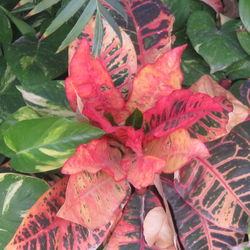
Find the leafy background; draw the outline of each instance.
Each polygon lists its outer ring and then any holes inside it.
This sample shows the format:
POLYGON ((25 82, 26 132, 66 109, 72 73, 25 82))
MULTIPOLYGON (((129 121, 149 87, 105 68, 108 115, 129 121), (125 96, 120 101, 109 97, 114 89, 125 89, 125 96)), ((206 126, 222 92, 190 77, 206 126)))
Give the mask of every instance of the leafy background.
MULTIPOLYGON (((116 23, 121 17, 126 23, 127 17, 123 7, 115 0, 100 1, 96 0, 85 1, 63 0, 38 1, 32 0, 0 0, 0 148, 0 161, 3 165, 0 169, 0 185, 13 188, 17 191, 23 185, 29 185, 27 196, 27 204, 21 204, 23 210, 20 214, 10 211, 0 217, 6 227, 10 212, 17 215, 8 229, 9 234, 5 242, 0 242, 0 248, 10 240, 24 214, 48 187, 40 178, 50 181, 56 178, 53 171, 48 175, 39 175, 34 167, 36 163, 31 160, 33 155, 37 154, 47 163, 56 159, 55 169, 59 168, 62 162, 72 154, 75 147, 82 141, 86 142, 104 134, 101 130, 88 126, 79 125, 70 109, 66 100, 63 81, 67 75, 68 60, 66 46, 78 35, 95 12, 96 18, 95 34, 93 50, 93 55, 97 56, 100 52, 102 42, 103 30, 102 15, 121 39, 121 35, 116 23), (32 169, 32 177, 19 173, 26 172, 28 167, 32 169), (10 157, 13 171, 6 166, 10 157), (54 131, 56 124, 60 124, 61 131, 54 131), (112 15, 106 10, 107 5, 113 9, 112 15), (84 138, 78 137, 84 133, 84 138), (9 175, 5 172, 14 172, 9 175), (64 144, 60 143, 63 139, 64 144)), ((198 80, 203 74, 209 74, 223 86, 228 89, 245 104, 249 106, 250 64, 250 5, 248 0, 232 1, 225 1, 222 13, 217 13, 209 6, 200 0, 163 0, 175 15, 175 19, 173 34, 176 38, 173 47, 186 43, 189 45, 182 56, 182 69, 185 75, 184 86, 188 87, 198 80), (231 8, 226 7, 230 2, 231 8)), ((0 200, 5 201, 9 194, 1 192, 0 200)), ((183 201, 179 200, 174 200, 174 204, 183 201)), ((174 199, 170 193, 168 199, 174 199)), ((196 213, 190 210, 186 213, 196 213)), ((3 202, 0 206, 7 206, 3 202)), ((18 191, 15 196, 19 196, 18 191)))

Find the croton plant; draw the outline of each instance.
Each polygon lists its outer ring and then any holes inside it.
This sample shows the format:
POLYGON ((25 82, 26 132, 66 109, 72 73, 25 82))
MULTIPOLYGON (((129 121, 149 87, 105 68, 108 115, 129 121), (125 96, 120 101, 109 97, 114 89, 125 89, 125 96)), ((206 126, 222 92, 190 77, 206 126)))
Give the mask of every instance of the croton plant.
MULTIPOLYGON (((119 22, 123 43, 104 19, 104 34, 101 51, 99 57, 92 57, 91 50, 94 40, 95 17, 90 21, 81 34, 69 47, 68 76, 65 81, 65 91, 70 106, 74 114, 71 118, 53 117, 41 119, 38 125, 36 115, 29 110, 29 118, 19 122, 9 128, 4 136, 7 151, 16 152, 9 163, 11 167, 18 170, 20 164, 24 165, 22 172, 33 173, 49 171, 53 177, 55 169, 61 168, 56 180, 50 181, 51 187, 43 187, 40 197, 25 215, 21 224, 5 249, 96 249, 100 247, 108 250, 123 249, 230 249, 246 240, 250 207, 249 125, 248 117, 250 110, 208 75, 204 75, 188 89, 182 88, 183 76, 181 65, 181 56, 187 45, 170 48, 176 38, 171 34, 175 16, 159 1, 152 0, 142 1, 135 0, 127 1, 123 1, 128 17, 128 23, 119 22), (28 123, 31 134, 37 133, 39 139, 20 136, 28 123), (73 138, 69 144, 67 137, 73 138)), ((9 197, 19 188, 14 185, 9 197)), ((2 208, 7 211, 8 198, 2 208)), ((24 89, 20 89, 23 95, 29 95, 24 89)), ((245 92, 245 105, 249 100, 245 92)), ((8 174, 0 178, 12 178, 8 174)))

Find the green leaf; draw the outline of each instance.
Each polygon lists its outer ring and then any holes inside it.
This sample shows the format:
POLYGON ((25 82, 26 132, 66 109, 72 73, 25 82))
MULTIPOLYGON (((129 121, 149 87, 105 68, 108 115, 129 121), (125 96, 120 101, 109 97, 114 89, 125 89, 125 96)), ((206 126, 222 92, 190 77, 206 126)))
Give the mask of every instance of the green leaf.
POLYGON ((11 158, 10 166, 21 172, 32 173, 49 171, 51 170, 60 168, 64 163, 66 159, 70 157, 74 152, 75 148, 81 143, 85 143, 104 134, 102 130, 89 125, 57 117, 51 118, 44 118, 21 121, 13 125, 5 134, 4 138, 5 142, 10 149, 15 152, 15 156, 11 158))
POLYGON ((237 26, 238 22, 233 20, 228 22, 222 26, 220 30, 216 29, 216 24, 214 20, 211 15, 204 11, 195 11, 190 17, 188 21, 187 28, 187 33, 196 52, 201 55, 204 59, 210 66, 212 73, 225 69, 232 64, 246 57, 246 55, 239 44, 237 38, 236 34, 237 26))
POLYGON ((103 24, 101 16, 99 11, 97 11, 96 15, 95 24, 94 41, 92 49, 92 52, 93 56, 98 57, 100 54, 102 45, 103 37, 103 24))
POLYGON ((67 71, 67 64, 66 51, 59 54, 54 54, 53 48, 53 44, 46 42, 40 42, 35 41, 22 37, 13 44, 8 47, 6 51, 6 58, 8 63, 18 79, 23 83, 38 82, 47 81, 55 78, 67 71))
POLYGON ((0 45, 3 44, 7 44, 11 42, 12 40, 12 30, 10 22, 8 18, 2 9, 0 8, 0 40, 0 45))
POLYGON ((43 36, 46 37, 53 33, 56 30, 63 24, 69 20, 78 10, 82 7, 86 0, 71 0, 67 5, 58 15, 52 22, 46 30, 43 36))
POLYGON ((124 6, 119 3, 119 1, 115 0, 104 0, 104 2, 105 2, 112 8, 120 15, 123 17, 126 22, 128 22, 128 17, 126 12, 124 6))
POLYGON ((39 198, 45 192, 49 189, 49 185, 41 179, 18 174, 5 174, 0 174, 0 212, 0 249, 4 249, 13 236, 25 215, 26 213, 39 198))
POLYGON ((4 141, 4 135, 9 128, 17 122, 19 121, 31 119, 39 118, 38 114, 33 110, 30 108, 26 106, 24 107, 22 107, 19 109, 14 113, 8 117, 7 118, 4 122, 1 123, 0 128, 0 152, 4 155, 9 157, 10 158, 15 155, 15 153, 7 147, 7 146, 4 141))
POLYGON ((134 112, 127 118, 125 125, 127 126, 131 126, 135 128, 136 129, 140 129, 142 125, 143 120, 143 116, 141 111, 140 110, 136 108, 134 112))
POLYGON ((42 1, 36 5, 32 11, 28 13, 28 15, 26 16, 31 16, 41 12, 51 7, 60 1, 61 0, 44 0, 42 1))
POLYGON ((109 13, 105 7, 103 7, 99 2, 98 6, 101 14, 107 21, 112 28, 114 30, 122 44, 122 37, 121 32, 119 27, 113 18, 109 13))
POLYGON ((250 54, 250 33, 244 30, 241 30, 237 32, 237 36, 240 44, 244 50, 248 53, 249 56, 250 54))
POLYGON ((250 4, 249 0, 239 0, 239 12, 241 20, 243 23, 245 27, 248 31, 249 33, 250 31, 250 14, 249 16, 250 10, 250 4))
POLYGON ((69 109, 67 99, 65 94, 64 83, 63 81, 45 81, 43 82, 31 82, 27 83, 22 86, 17 86, 17 88, 21 93, 26 104, 31 107, 43 116, 56 116, 69 117, 73 117, 76 115, 69 109))
POLYGON ((69 33, 60 46, 57 52, 59 52, 63 50, 65 48, 80 34, 82 30, 88 23, 90 19, 93 15, 96 9, 96 2, 95 0, 91 0, 88 4, 79 18, 77 22, 73 28, 69 33))
POLYGON ((233 80, 237 80, 250 78, 250 56, 248 56, 248 57, 237 62, 233 64, 225 70, 227 75, 229 79, 233 80))
POLYGON ((13 14, 2 7, 0 6, 5 13, 9 18, 15 25, 22 35, 26 36, 35 37, 36 32, 35 29, 21 19, 14 16, 13 14))

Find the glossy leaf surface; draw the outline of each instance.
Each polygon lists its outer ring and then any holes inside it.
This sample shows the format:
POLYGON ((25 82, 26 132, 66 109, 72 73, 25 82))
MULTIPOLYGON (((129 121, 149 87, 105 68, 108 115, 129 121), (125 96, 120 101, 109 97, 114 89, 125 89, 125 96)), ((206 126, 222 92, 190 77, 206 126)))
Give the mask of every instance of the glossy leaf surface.
POLYGON ((198 11, 193 13, 190 17, 188 21, 187 28, 187 33, 196 52, 201 55, 210 66, 211 72, 212 73, 225 69, 233 63, 240 60, 247 56, 239 45, 237 40, 235 24, 238 24, 234 21, 232 21, 223 25, 220 31, 217 29, 216 24, 214 20, 210 14, 204 11, 198 11))
POLYGON ((19 171, 30 173, 39 172, 45 172, 54 169, 60 168, 68 157, 72 155, 75 147, 76 147, 81 143, 86 143, 92 139, 97 138, 103 134, 102 130, 95 128, 90 125, 72 121, 58 117, 52 118, 44 118, 21 121, 15 124, 5 133, 4 138, 6 144, 11 150, 15 152, 15 156, 13 156, 10 163, 13 168, 19 171))
POLYGON ((169 185, 163 180, 163 186, 164 192, 173 209, 175 220, 177 224, 178 231, 180 239, 185 249, 189 250, 212 249, 216 250, 223 249, 231 249, 231 247, 235 246, 240 243, 244 240, 244 234, 240 233, 230 230, 219 227, 215 225, 201 216, 181 198, 174 188, 169 185))
POLYGON ((108 223, 112 218, 112 216, 124 206, 130 193, 130 189, 127 183, 123 181, 115 182, 112 177, 108 175, 105 172, 101 171, 96 174, 90 174, 86 172, 82 172, 77 174, 71 175, 68 183, 65 202, 57 214, 61 218, 77 223, 92 229, 100 227, 108 223))
POLYGON ((114 222, 110 220, 108 224, 93 230, 88 229, 78 224, 75 224, 57 217, 56 214, 59 209, 65 201, 65 192, 68 180, 66 176, 58 182, 39 199, 29 211, 13 238, 5 250, 23 250, 28 248, 43 249, 61 249, 65 250, 72 249, 84 249, 97 248, 106 236, 114 222))
POLYGON ((152 139, 155 137, 159 137, 166 136, 180 128, 186 128, 190 126, 198 120, 203 117, 207 114, 212 111, 220 111, 221 107, 216 101, 207 95, 199 93, 195 94, 188 90, 175 90, 169 95, 160 99, 154 107, 146 112, 144 116, 147 125, 150 131, 147 139, 152 139))
POLYGON ((156 250, 159 248, 153 246, 151 247, 147 245, 144 239, 143 232, 143 223, 145 216, 152 208, 161 206, 160 202, 156 195, 150 191, 146 191, 148 192, 143 195, 138 195, 135 193, 132 195, 126 206, 122 217, 111 236, 106 246, 107 250, 129 249, 156 250))
POLYGON ((142 2, 137 0, 126 1, 126 0, 120 1, 124 4, 126 11, 128 15, 128 25, 122 20, 118 21, 119 25, 124 28, 126 32, 130 35, 135 47, 138 58, 139 65, 143 65, 154 62, 164 53, 171 48, 172 39, 171 34, 174 18, 167 7, 160 1, 148 0, 142 2))
POLYGON ((250 19, 249 15, 250 9, 250 5, 249 1, 245 0, 240 0, 239 3, 239 9, 240 17, 244 25, 248 31, 249 33, 250 31, 250 19))
POLYGON ((184 200, 200 214, 208 220, 220 227, 231 229, 241 232, 246 232, 247 228, 247 222, 250 214, 249 191, 250 193, 249 182, 250 177, 249 160, 249 121, 241 124, 234 128, 231 133, 213 142, 207 143, 211 156, 205 160, 200 159, 196 159, 180 170, 180 182, 176 181, 175 188, 184 200))
POLYGON ((120 181, 125 178, 125 174, 120 166, 120 162, 122 157, 122 153, 119 149, 119 145, 111 140, 108 140, 104 138, 102 139, 93 140, 86 145, 80 144, 76 150, 75 154, 70 158, 66 161, 62 169, 62 173, 66 174, 70 174, 70 175, 79 173, 85 171, 94 174, 102 170, 112 176, 116 181, 120 181))
MULTIPOLYGON (((106 69, 109 73, 112 79, 114 85, 126 98, 129 94, 132 86, 132 81, 137 71, 137 59, 135 50, 132 42, 129 36, 121 29, 122 44, 114 31, 104 19, 103 23, 104 27, 104 31, 103 42, 99 58, 102 64, 106 69)), ((69 63, 72 57, 76 50, 80 41, 83 37, 87 37, 88 41, 93 43, 94 29, 94 19, 92 19, 82 32, 77 40, 71 43, 69 49, 69 63)))
POLYGON ((208 151, 206 147, 203 143, 196 139, 191 138, 186 130, 180 129, 167 136, 159 138, 154 139, 148 142, 144 147, 144 153, 147 155, 152 155, 161 159, 165 160, 165 166, 162 172, 169 173, 174 172, 183 166, 194 157, 207 158, 209 155, 208 151))
POLYGON ((3 249, 11 239, 16 231, 26 213, 32 206, 40 197, 43 193, 47 191, 49 187, 47 183, 41 179, 18 174, 10 174, 4 173, 0 175, 0 191, 1 189, 0 198, 0 248, 3 249))

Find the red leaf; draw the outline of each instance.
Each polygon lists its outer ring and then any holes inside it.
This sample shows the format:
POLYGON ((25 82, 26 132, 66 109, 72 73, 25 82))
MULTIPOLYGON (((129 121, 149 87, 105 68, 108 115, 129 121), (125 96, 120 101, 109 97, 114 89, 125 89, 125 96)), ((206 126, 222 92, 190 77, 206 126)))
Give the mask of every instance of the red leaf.
POLYGON ((222 0, 200 0, 211 6, 215 11, 220 13, 223 12, 223 4, 222 0))
POLYGON ((174 188, 167 183, 163 177, 163 188, 167 199, 171 205, 174 216, 178 230, 179 236, 182 243, 185 249, 214 249, 212 250, 230 249, 240 243, 244 241, 245 234, 222 228, 217 226, 210 222, 205 218, 201 216, 184 201, 179 195, 174 188))
POLYGON ((148 246, 145 241, 143 235, 143 223, 145 215, 149 212, 152 208, 161 206, 160 202, 156 195, 152 191, 147 191, 147 193, 143 195, 138 195, 134 193, 126 206, 122 217, 120 221, 114 230, 107 244, 105 249, 109 250, 128 249, 156 250, 160 248, 154 247, 148 246))
POLYGON ((90 173, 94 174, 102 170, 106 172, 113 177, 116 181, 120 181, 125 178, 125 174, 120 166, 120 161, 122 156, 120 150, 112 142, 112 140, 108 140, 106 138, 94 140, 85 145, 81 143, 76 150, 75 155, 68 159, 65 163, 62 169, 62 173, 66 174, 70 174, 70 175, 79 173, 83 171, 86 171, 90 173))
POLYGON ((6 248, 6 250, 37 249, 58 249, 62 250, 75 249, 87 249, 92 248, 96 249, 106 237, 114 221, 117 217, 117 213, 106 225, 90 230, 78 224, 73 223, 57 217, 56 214, 63 203, 65 199, 65 192, 68 180, 68 177, 64 177, 42 196, 40 198, 28 212, 13 238, 6 248))
POLYGON ((87 105, 92 107, 96 111, 104 114, 113 112, 122 108, 124 104, 124 100, 118 90, 114 87, 111 79, 108 73, 102 65, 99 59, 93 58, 90 53, 90 49, 87 40, 83 39, 80 43, 77 50, 72 59, 70 64, 69 77, 65 80, 66 93, 71 106, 74 111, 76 111, 78 98, 82 101, 84 107, 87 103, 87 105))
POLYGON ((151 131, 147 138, 149 140, 155 137, 160 137, 165 136, 171 133, 180 128, 186 128, 190 126, 198 120, 207 114, 212 111, 220 111, 221 107, 216 101, 207 95, 198 93, 199 94, 194 94, 188 90, 177 90, 172 92, 169 96, 164 97, 158 101, 154 108, 147 111, 144 116, 148 126, 151 131))
POLYGON ((129 17, 129 21, 128 25, 123 21, 118 20, 118 22, 125 30, 130 35, 136 49, 138 57, 138 61, 140 65, 145 65, 149 63, 153 63, 164 53, 171 48, 171 45, 174 39, 171 36, 172 29, 174 20, 174 16, 170 12, 168 8, 160 1, 150 0, 146 0, 142 1, 134 0, 126 1, 128 0, 121 0, 126 9, 126 13, 127 13, 129 17))
POLYGON ((108 223, 116 211, 122 208, 123 203, 127 200, 129 193, 129 187, 126 182, 115 182, 112 177, 108 175, 105 172, 101 171, 96 174, 90 174, 86 172, 82 172, 77 174, 71 175, 69 181, 67 188, 66 194, 66 198, 65 202, 57 214, 60 217, 65 219, 85 226, 92 229, 108 223))
POLYGON ((128 154, 123 158, 121 163, 123 168, 127 173, 127 179, 135 188, 140 189, 148 186, 153 184, 154 180, 155 174, 160 173, 165 166, 165 161, 156 157, 152 156, 138 156, 135 154, 128 154))
POLYGON ((137 107, 142 113, 149 109, 152 108, 159 99, 170 94, 173 90, 177 89, 181 89, 181 84, 183 80, 183 74, 181 70, 181 56, 186 46, 186 45, 172 49, 168 51, 153 64, 146 65, 145 67, 140 70, 134 80, 132 92, 127 103, 126 102, 125 111, 118 115, 120 116, 114 118, 118 123, 123 122, 137 107))
MULTIPOLYGON (((132 42, 129 36, 122 30, 121 31, 123 43, 121 44, 116 34, 109 24, 103 19, 104 32, 103 41, 100 55, 99 60, 109 73, 112 79, 114 86, 126 97, 129 93, 132 86, 132 82, 135 75, 137 71, 137 58, 135 50, 132 42)), ((92 19, 76 40, 70 44, 69 49, 69 65, 71 60, 80 42, 83 37, 87 37, 88 41, 92 44, 93 40, 95 25, 95 21, 96 20, 92 19)))
POLYGON ((159 158, 165 160, 165 166, 163 172, 167 173, 171 173, 177 170, 182 167, 194 157, 206 158, 210 155, 206 147, 203 143, 196 139, 192 139, 187 131, 183 129, 180 129, 167 136, 161 138, 157 138, 152 140, 145 145, 144 150, 145 155, 152 155, 159 158))

